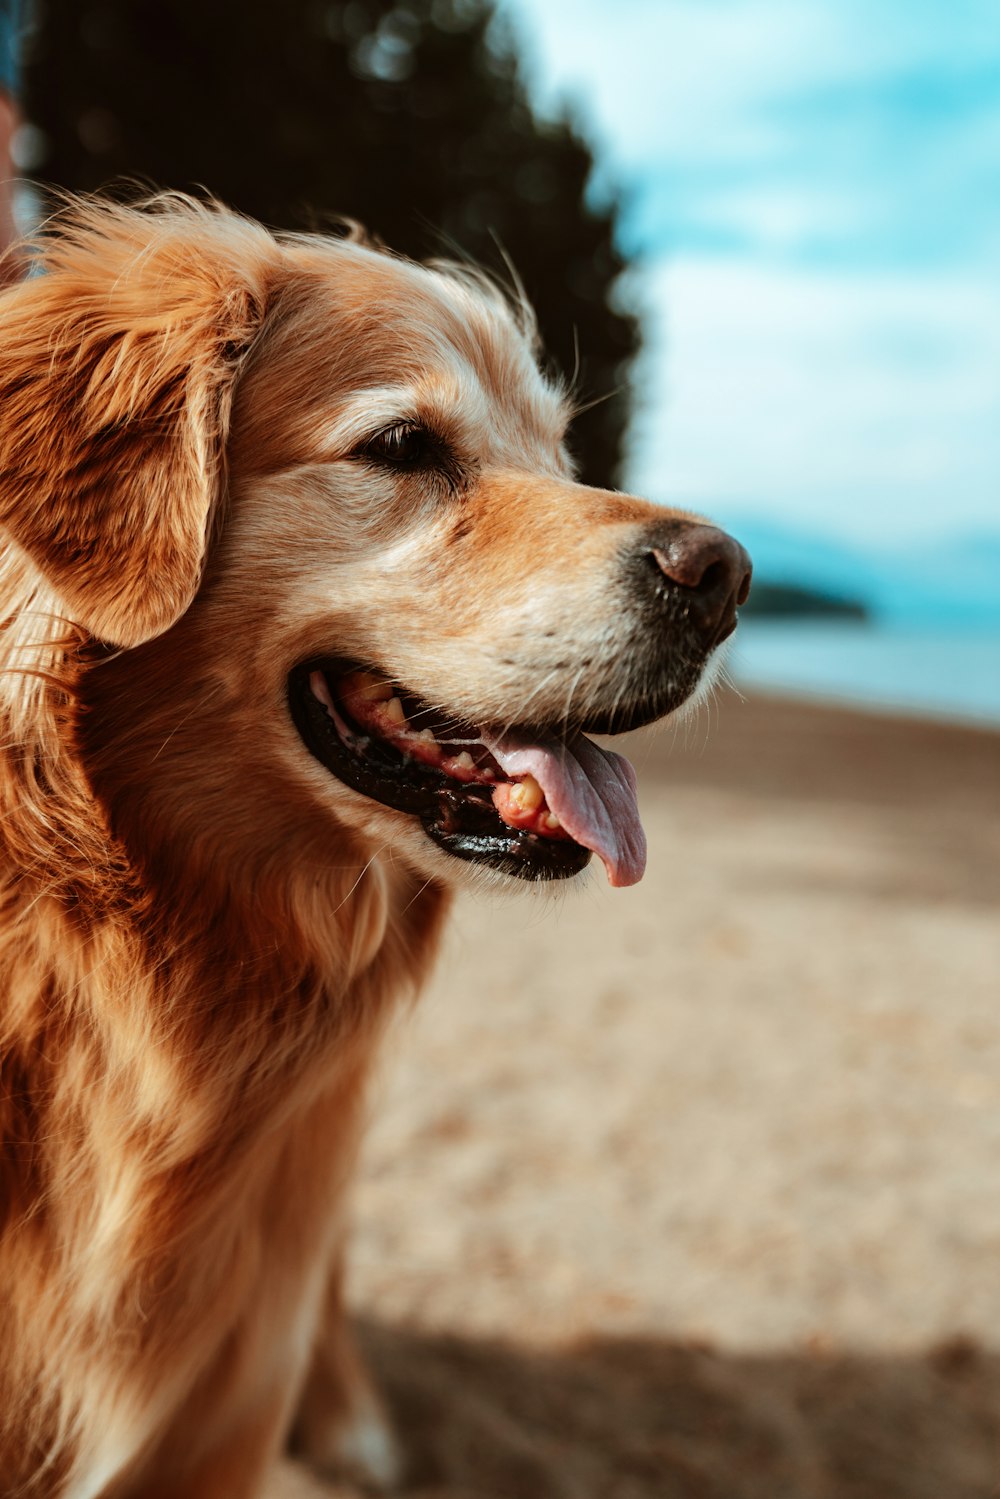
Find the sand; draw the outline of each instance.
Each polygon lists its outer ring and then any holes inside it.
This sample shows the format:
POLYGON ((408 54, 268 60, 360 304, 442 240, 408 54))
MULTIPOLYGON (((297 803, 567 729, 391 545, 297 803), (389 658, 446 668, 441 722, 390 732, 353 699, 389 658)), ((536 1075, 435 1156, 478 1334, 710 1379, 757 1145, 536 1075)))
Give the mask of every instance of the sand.
POLYGON ((651 856, 646 879, 632 891, 611 891, 597 869, 584 888, 462 901, 436 981, 392 1038, 356 1195, 350 1298, 410 1459, 408 1494, 436 1499, 987 1499, 1000 1491, 1000 734, 731 695, 690 727, 631 738, 651 856))

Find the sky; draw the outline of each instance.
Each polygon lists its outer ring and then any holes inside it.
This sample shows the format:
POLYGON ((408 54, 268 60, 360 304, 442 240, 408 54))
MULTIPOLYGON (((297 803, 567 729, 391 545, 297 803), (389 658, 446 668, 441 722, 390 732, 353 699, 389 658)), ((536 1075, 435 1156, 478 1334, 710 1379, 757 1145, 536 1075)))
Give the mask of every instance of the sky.
POLYGON ((927 549, 942 543, 974 557, 982 538, 1000 540, 1000 6, 990 0, 615 0, 505 0, 536 100, 543 109, 569 108, 598 152, 602 178, 624 191, 623 243, 641 264, 631 290, 642 315, 647 347, 638 382, 640 405, 632 436, 629 487, 657 499, 694 505, 731 526, 793 527, 855 547, 927 549))

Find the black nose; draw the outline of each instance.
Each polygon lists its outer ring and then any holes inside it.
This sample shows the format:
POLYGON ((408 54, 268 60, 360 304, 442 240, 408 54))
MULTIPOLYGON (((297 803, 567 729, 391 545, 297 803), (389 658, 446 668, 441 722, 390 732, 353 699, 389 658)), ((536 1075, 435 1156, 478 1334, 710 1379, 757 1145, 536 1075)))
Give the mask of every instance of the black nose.
POLYGON ((651 548, 651 555, 659 571, 669 582, 672 594, 686 604, 688 617, 704 636, 708 646, 717 645, 731 634, 736 625, 736 607, 744 603, 749 593, 752 567, 749 555, 736 540, 717 528, 697 523, 683 523, 651 548))

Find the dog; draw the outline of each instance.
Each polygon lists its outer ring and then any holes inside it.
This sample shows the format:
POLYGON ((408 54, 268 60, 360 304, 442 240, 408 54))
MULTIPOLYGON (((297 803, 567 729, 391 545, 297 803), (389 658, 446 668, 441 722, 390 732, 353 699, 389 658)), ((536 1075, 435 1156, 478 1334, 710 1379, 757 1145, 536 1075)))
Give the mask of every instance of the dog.
POLYGON ((426 977, 455 886, 576 878, 595 853, 615 886, 639 879, 645 854, 631 766, 586 736, 627 730, 675 711, 698 691, 747 593, 751 566, 740 545, 696 516, 576 482, 567 448, 568 397, 538 370, 535 324, 525 302, 464 265, 411 263, 353 236, 280 238, 216 204, 166 195, 144 205, 72 204, 40 238, 38 273, 0 297, 0 712, 0 901, 0 1493, 25 1499, 246 1499, 270 1493, 288 1444, 318 1473, 354 1468, 387 1485, 397 1470, 390 1437, 341 1311, 345 1194, 361 1128, 367 1076, 387 1017, 426 977))

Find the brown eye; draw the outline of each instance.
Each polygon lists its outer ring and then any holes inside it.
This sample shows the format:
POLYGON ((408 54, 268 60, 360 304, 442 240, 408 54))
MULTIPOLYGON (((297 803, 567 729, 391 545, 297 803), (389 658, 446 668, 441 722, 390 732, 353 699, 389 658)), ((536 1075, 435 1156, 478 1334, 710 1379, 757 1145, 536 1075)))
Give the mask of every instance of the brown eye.
POLYGON ((399 473, 424 474, 439 478, 451 492, 457 493, 463 489, 467 478, 460 461, 448 442, 434 431, 414 421, 399 421, 375 434, 359 447, 354 455, 364 461, 399 473))
POLYGON ((427 469, 444 469, 448 466, 449 456, 442 442, 431 432, 417 424, 403 422, 385 429, 369 440, 362 450, 362 455, 371 461, 406 470, 427 469))

